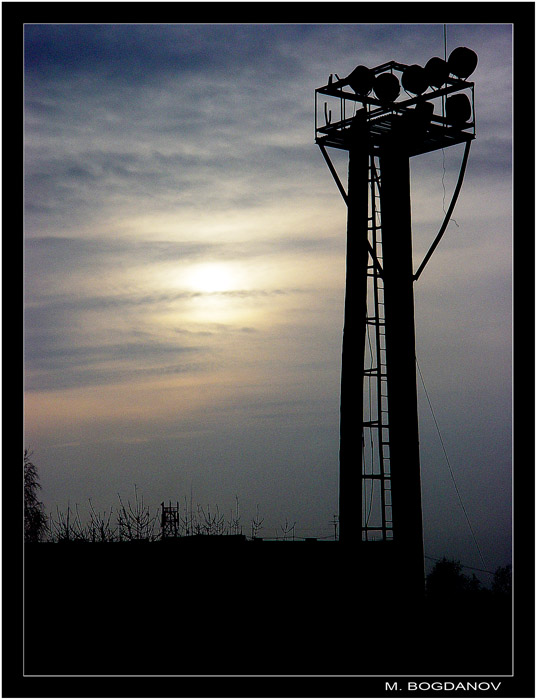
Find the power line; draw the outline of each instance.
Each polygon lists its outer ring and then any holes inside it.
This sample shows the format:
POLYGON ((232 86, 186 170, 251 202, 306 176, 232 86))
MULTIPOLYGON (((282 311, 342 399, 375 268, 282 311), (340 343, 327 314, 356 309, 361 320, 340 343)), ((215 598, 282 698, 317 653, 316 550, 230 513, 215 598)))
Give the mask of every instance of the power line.
MULTIPOLYGON (((463 564, 459 562, 460 566, 463 568, 469 569, 492 575, 496 575, 494 574, 496 573, 488 570, 475 567, 469 565, 463 564)), ((434 557, 428 555, 424 555, 424 558, 427 559, 435 561, 442 561, 442 558, 434 557)))
POLYGON ((457 495, 473 539, 483 565, 486 569, 486 564, 480 549, 466 509, 462 500, 447 453, 436 417, 427 391, 423 377, 417 358, 416 359, 416 365, 431 412, 442 447, 446 461, 457 495))

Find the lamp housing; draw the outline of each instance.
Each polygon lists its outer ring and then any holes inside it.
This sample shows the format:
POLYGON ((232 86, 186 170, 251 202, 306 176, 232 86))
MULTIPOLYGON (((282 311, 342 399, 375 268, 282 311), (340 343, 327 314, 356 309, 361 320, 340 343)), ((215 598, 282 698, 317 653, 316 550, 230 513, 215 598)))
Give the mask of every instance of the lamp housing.
POLYGON ((450 73, 461 79, 466 79, 473 73, 477 65, 478 60, 477 53, 466 47, 456 47, 451 53, 448 59, 448 65, 450 73))
POLYGON ((374 80, 373 89, 377 98, 382 102, 393 102, 398 96, 400 92, 400 86, 398 78, 393 73, 385 72, 377 76, 374 80))
POLYGON ((426 91, 429 85, 427 75, 424 68, 416 64, 414 64, 407 67, 402 73, 401 82, 403 88, 408 92, 413 94, 420 95, 426 91))
POLYGON ((472 114, 472 109, 470 101, 468 97, 465 93, 458 93, 447 98, 445 107, 446 119, 455 126, 460 127, 464 124, 469 121, 472 114))
POLYGON ((359 65, 352 71, 346 79, 346 81, 356 94, 361 95, 368 95, 371 91, 373 87, 374 77, 372 71, 365 66, 359 65))
POLYGON ((447 62, 443 59, 439 57, 433 57, 426 63, 424 68, 427 78, 429 86, 433 88, 441 88, 445 83, 449 76, 449 68, 447 62))

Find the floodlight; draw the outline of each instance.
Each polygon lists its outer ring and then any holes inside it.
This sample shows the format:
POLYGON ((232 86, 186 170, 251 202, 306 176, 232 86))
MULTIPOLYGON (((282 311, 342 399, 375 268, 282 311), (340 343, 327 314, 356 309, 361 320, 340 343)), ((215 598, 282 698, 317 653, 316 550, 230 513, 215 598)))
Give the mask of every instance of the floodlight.
POLYGON ((423 101, 417 103, 414 111, 416 116, 422 124, 428 125, 432 118, 434 110, 434 106, 432 102, 427 101, 423 101))
POLYGON ((366 95, 370 93, 373 87, 374 75, 366 66, 361 65, 356 67, 346 79, 347 82, 354 91, 359 95, 366 95))
POLYGON ((399 94, 400 90, 399 80, 394 74, 386 72, 379 75, 374 79, 373 89, 378 99, 382 102, 393 102, 399 94))
POLYGON ((463 93, 458 93, 458 94, 448 97, 446 101, 445 111, 447 120, 454 125, 460 127, 470 119, 472 112, 470 101, 467 95, 463 93))
POLYGON ((414 141, 424 139, 433 115, 434 106, 431 102, 425 101, 417 103, 415 107, 405 112, 401 117, 400 122, 396 122, 394 126, 396 134, 401 137, 414 140, 414 141))
POLYGON ((403 71, 401 79, 401 84, 406 91, 414 94, 419 95, 426 91, 429 85, 428 79, 424 68, 416 64, 414 64, 409 66, 403 71))
MULTIPOLYGON (((316 139, 333 175, 335 171, 331 166, 325 147, 332 147, 350 151, 358 138, 362 138, 367 133, 370 146, 375 152, 383 150, 385 144, 400 142, 401 148, 412 156, 433 151, 475 137, 474 100, 474 83, 454 75, 468 75, 475 65, 477 58, 474 52, 462 46, 453 51, 449 62, 443 57, 433 56, 421 63, 405 64, 391 60, 375 66, 366 64, 355 65, 342 79, 336 74, 331 74, 326 85, 316 90, 315 97, 316 114, 315 125, 316 139), (321 124, 323 104, 317 100, 325 95, 340 100, 339 109, 329 111, 328 103, 324 102, 324 120, 321 124), (446 98, 463 92, 469 99, 463 97, 449 101, 449 118, 446 117, 446 98), (473 134, 467 133, 473 127, 473 134)), ((336 178, 340 191, 347 201, 347 194, 341 182, 336 178)))
POLYGON ((465 47, 458 47, 452 51, 448 59, 448 65, 450 72, 458 78, 465 79, 471 75, 477 66, 478 58, 475 52, 465 47))
POLYGON ((449 75, 449 68, 446 61, 444 59, 437 57, 432 57, 426 64, 424 69, 427 76, 429 86, 439 88, 444 85, 449 75))

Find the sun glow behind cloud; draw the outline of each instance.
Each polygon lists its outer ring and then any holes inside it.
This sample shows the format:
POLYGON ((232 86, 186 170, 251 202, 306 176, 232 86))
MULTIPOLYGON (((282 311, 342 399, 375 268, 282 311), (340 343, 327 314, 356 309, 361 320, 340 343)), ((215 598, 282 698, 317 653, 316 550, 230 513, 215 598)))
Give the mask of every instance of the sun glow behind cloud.
POLYGON ((206 263, 192 266, 185 274, 187 287, 203 293, 224 292, 237 288, 238 279, 237 270, 233 270, 231 265, 222 263, 206 263))

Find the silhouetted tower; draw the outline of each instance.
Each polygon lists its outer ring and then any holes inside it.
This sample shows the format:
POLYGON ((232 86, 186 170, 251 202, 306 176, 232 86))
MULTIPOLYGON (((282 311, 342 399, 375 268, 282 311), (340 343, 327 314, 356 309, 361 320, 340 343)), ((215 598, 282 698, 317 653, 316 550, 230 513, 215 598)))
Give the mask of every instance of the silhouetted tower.
POLYGON ((169 538, 175 538, 179 536, 179 506, 178 502, 174 507, 170 502, 168 506, 164 506, 164 501, 161 505, 162 512, 161 515, 161 536, 162 540, 169 538))
POLYGON ((434 57, 424 67, 390 62, 369 69, 360 65, 345 79, 330 76, 328 84, 316 90, 316 140, 348 208, 345 310, 343 338, 340 433, 340 542, 352 552, 371 552, 371 542, 385 542, 385 554, 395 553, 408 567, 408 574, 417 588, 423 585, 424 571, 416 373, 413 286, 439 242, 447 226, 462 183, 471 141, 475 138, 473 83, 466 80, 478 64, 475 52, 461 46, 453 51, 447 61, 434 57), (458 182, 443 224, 423 261, 414 273, 412 253, 410 184, 410 157, 464 143, 465 147, 458 182), (348 151, 348 187, 346 191, 327 152, 327 147, 348 151), (334 115, 328 107, 327 98, 336 98, 334 115), (406 95, 401 99, 401 83, 406 95))

